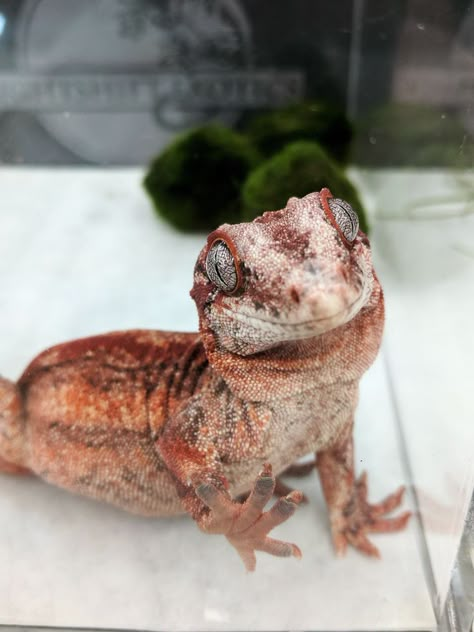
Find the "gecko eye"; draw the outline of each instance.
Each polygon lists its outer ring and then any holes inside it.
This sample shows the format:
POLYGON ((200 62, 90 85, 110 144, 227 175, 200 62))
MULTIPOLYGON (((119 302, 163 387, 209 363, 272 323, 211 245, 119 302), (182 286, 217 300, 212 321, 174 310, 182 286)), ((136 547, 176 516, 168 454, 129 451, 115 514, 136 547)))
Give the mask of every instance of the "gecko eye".
POLYGON ((357 214, 347 202, 341 199, 333 198, 329 198, 327 202, 331 212, 338 227, 345 239, 349 242, 353 242, 359 230, 359 222, 357 214))
POLYGON ((228 245, 222 240, 216 240, 212 245, 207 255, 206 262, 206 270, 209 278, 219 289, 231 294, 236 289, 238 282, 238 276, 233 255, 228 245))

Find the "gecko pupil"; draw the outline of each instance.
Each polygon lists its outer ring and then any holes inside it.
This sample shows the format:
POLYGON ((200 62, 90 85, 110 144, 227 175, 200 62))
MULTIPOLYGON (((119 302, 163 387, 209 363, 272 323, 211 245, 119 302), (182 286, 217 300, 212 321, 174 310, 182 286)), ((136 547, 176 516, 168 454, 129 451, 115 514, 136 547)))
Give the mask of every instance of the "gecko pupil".
POLYGON ((339 228, 346 240, 350 242, 354 241, 359 229, 359 222, 357 214, 349 204, 343 200, 335 198, 329 198, 328 204, 335 220, 339 228))
POLYGON ((237 274, 233 256, 227 244, 223 240, 218 240, 212 246, 208 253, 206 261, 206 269, 209 279, 220 289, 227 292, 233 292, 237 285, 237 274))

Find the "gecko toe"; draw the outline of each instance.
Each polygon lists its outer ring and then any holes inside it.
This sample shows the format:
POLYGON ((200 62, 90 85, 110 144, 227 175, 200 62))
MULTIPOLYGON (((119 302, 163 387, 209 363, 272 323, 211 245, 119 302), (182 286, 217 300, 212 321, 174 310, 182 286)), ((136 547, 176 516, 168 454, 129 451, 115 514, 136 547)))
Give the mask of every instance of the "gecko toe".
POLYGON ((409 510, 396 517, 392 518, 377 518, 371 523, 369 527, 369 531, 376 533, 384 533, 397 531, 401 530, 405 528, 412 514, 409 510))

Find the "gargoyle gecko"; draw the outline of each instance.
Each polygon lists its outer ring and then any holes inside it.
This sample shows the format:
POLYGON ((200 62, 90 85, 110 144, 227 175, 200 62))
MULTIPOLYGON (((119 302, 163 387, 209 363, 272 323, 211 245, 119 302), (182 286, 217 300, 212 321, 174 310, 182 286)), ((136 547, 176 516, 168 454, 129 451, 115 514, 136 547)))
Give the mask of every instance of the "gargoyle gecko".
POLYGON ((408 521, 409 511, 390 519, 384 516, 402 503, 403 487, 375 506, 367 503, 367 477, 354 478, 352 429, 360 379, 379 351, 384 319, 383 293, 372 266, 369 239, 359 230, 356 212, 326 189, 300 199, 291 198, 284 209, 266 213, 249 223, 223 225, 210 235, 196 262, 192 295, 199 313, 200 333, 177 333, 138 330, 100 335, 55 346, 34 359, 16 384, 0 378, 0 471, 32 473, 73 492, 112 503, 125 510, 149 516, 164 516, 188 512, 204 532, 226 535, 250 571, 256 567, 255 550, 279 556, 301 556, 298 546, 271 538, 267 533, 292 516, 303 495, 295 490, 277 500, 267 512, 264 508, 274 492, 276 477, 302 456, 313 451, 328 509, 335 548, 341 554, 349 544, 372 556, 379 553, 366 534, 402 529, 408 521))

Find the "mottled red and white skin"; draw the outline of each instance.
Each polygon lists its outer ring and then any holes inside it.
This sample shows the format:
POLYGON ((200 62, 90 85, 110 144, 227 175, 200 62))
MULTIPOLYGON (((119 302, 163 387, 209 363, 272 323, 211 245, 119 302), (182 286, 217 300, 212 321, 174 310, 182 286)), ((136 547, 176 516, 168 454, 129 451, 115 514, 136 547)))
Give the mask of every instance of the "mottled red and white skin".
POLYGON ((63 344, 47 350, 34 359, 16 384, 0 378, 0 470, 13 473, 33 473, 53 484, 142 515, 162 516, 188 512, 205 532, 225 535, 251 571, 255 566, 255 550, 282 556, 301 556, 298 546, 270 538, 269 531, 292 516, 303 495, 293 490, 265 511, 279 475, 301 457, 313 451, 328 508, 335 549, 341 554, 349 544, 372 556, 379 554, 366 534, 404 528, 409 512, 390 519, 384 516, 401 503, 402 488, 377 505, 368 504, 365 475, 355 480, 352 432, 360 378, 378 353, 384 321, 383 294, 372 266, 369 242, 357 225, 357 219, 351 208, 324 189, 300 199, 291 198, 285 209, 267 213, 250 223, 224 225, 210 235, 196 262, 192 293, 199 313, 200 333, 194 334, 139 330, 102 335, 63 344))

